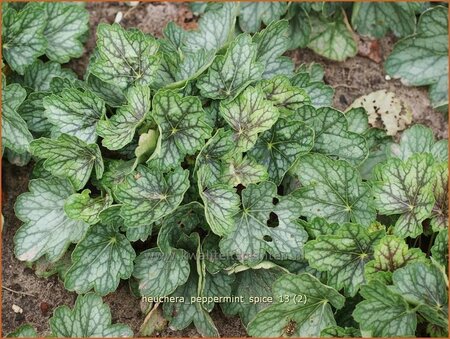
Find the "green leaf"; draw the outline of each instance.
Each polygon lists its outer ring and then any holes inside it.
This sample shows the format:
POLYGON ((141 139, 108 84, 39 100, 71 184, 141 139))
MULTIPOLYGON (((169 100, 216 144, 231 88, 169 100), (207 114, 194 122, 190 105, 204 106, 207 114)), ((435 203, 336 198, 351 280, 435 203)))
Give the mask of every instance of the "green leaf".
POLYGON ((234 32, 236 17, 236 12, 238 8, 237 4, 232 2, 216 3, 214 8, 209 8, 202 16, 198 22, 198 29, 194 31, 188 31, 184 45, 187 51, 197 51, 201 49, 208 51, 214 51, 218 50, 228 42, 232 36, 234 32))
POLYGON ((46 23, 46 18, 43 9, 44 4, 40 3, 29 3, 21 10, 17 12, 9 6, 3 14, 2 31, 3 56, 10 67, 19 74, 23 75, 26 67, 32 64, 39 56, 43 55, 47 47, 47 42, 44 35, 44 31, 46 23))
POLYGON ((303 337, 318 337, 321 331, 328 327, 336 325, 331 305, 338 309, 344 306, 345 298, 332 288, 322 284, 319 280, 309 274, 305 273, 298 275, 285 275, 279 278, 273 285, 272 290, 274 295, 282 297, 283 302, 277 297, 278 302, 274 305, 270 306, 257 314, 255 318, 248 324, 248 331, 249 335, 257 337, 280 337, 284 336, 303 337))
POLYGON ((264 65, 256 61, 257 59, 257 45, 253 43, 251 37, 246 34, 241 34, 230 44, 225 55, 221 55, 217 56, 209 68, 206 74, 198 78, 197 85, 202 96, 213 99, 221 99, 234 98, 246 87, 253 82, 260 79, 264 70, 264 65))
POLYGON ((364 266, 373 256, 374 246, 383 236, 385 232, 379 232, 369 233, 367 229, 360 225, 345 223, 333 235, 320 235, 314 240, 307 242, 304 248, 305 257, 309 262, 312 267, 320 271, 328 272, 328 285, 333 287, 338 291, 343 288, 346 295, 355 296, 361 285, 365 284, 364 266))
POLYGON ((88 11, 82 6, 78 4, 62 3, 46 3, 44 7, 47 17, 44 34, 48 44, 45 52, 48 58, 62 64, 67 62, 72 58, 80 57, 83 53, 82 36, 88 31, 89 15, 88 11))
POLYGON ((302 88, 308 96, 312 105, 315 107, 332 106, 333 99, 334 95, 334 90, 332 86, 327 85, 321 80, 313 80, 313 75, 304 72, 300 72, 295 75, 291 80, 292 85, 302 88))
POLYGON ((376 179, 373 189, 375 205, 381 215, 400 215, 394 227, 394 234, 400 237, 416 237, 423 232, 422 221, 430 217, 434 205, 433 188, 434 172, 433 168, 434 162, 433 157, 429 154, 415 154, 404 162, 396 158, 392 158, 378 167, 375 173, 376 179))
POLYGON ((77 193, 73 194, 66 199, 64 206, 64 211, 71 219, 83 221, 91 225, 98 223, 100 221, 99 214, 104 210, 111 206, 113 200, 111 196, 107 194, 103 196, 92 198, 90 196, 91 191, 88 189, 84 189, 81 193, 77 193))
POLYGON ((98 122, 106 113, 105 103, 94 94, 87 92, 83 92, 75 88, 64 89, 59 95, 51 95, 43 99, 43 104, 45 108, 44 114, 49 122, 54 125, 62 133, 74 136, 87 143, 95 143, 97 139, 96 128, 98 122))
POLYGON ((433 85, 430 89, 430 97, 434 108, 448 104, 448 16, 446 7, 436 6, 424 12, 419 19, 416 34, 399 41, 395 46, 385 63, 385 68, 387 73, 394 78, 400 78, 404 84, 411 86, 416 86, 433 85))
POLYGON ((38 158, 45 159, 44 164, 44 168, 55 176, 68 178, 72 183, 76 190, 83 188, 89 179, 93 168, 95 168, 96 178, 99 179, 103 176, 104 166, 100 150, 97 144, 88 144, 73 136, 63 134, 57 139, 41 138, 33 141, 30 145, 31 153, 38 158))
POLYGON ((163 297, 174 292, 177 287, 182 285, 188 280, 190 269, 187 252, 181 249, 172 249, 171 254, 165 254, 156 248, 152 248, 141 253, 136 259, 133 275, 139 282, 139 290, 142 296, 163 297))
POLYGON ((29 186, 29 192, 24 193, 17 198, 14 208, 17 217, 24 223, 14 236, 14 253, 19 260, 26 261, 35 261, 45 254, 50 261, 54 262, 60 259, 71 243, 75 243, 81 240, 89 225, 83 222, 70 219, 64 211, 64 202, 70 195, 74 193, 74 188, 67 179, 52 178, 47 180, 43 179, 39 179, 31 180, 29 186))
POLYGON ((23 324, 25 325, 22 325, 12 332, 6 335, 7 339, 8 337, 17 338, 27 338, 38 337, 38 336, 37 332, 34 327, 28 324, 23 324))
POLYGON ((55 309, 53 317, 50 320, 50 327, 53 335, 59 337, 133 337, 133 332, 127 325, 121 324, 111 324, 112 319, 110 310, 107 304, 103 304, 101 297, 93 293, 88 294, 78 296, 73 309, 66 306, 60 306, 55 309))
POLYGON ((221 236, 229 233, 232 231, 234 223, 234 217, 239 211, 239 205, 240 201, 239 196, 234 188, 229 185, 216 181, 210 168, 204 165, 199 168, 197 173, 198 177, 198 187, 200 195, 205 207, 205 216, 208 223, 214 233, 221 236))
POLYGON ((233 302, 221 304, 221 308, 227 316, 239 315, 245 327, 255 317, 258 312, 264 309, 273 303, 268 301, 270 297, 274 302, 277 298, 272 292, 272 285, 284 272, 282 269, 275 267, 267 269, 262 268, 256 269, 248 269, 236 274, 236 278, 232 286, 231 295, 241 297, 244 302, 233 302), (266 297, 263 303, 259 301, 266 297), (256 300, 256 297, 260 297, 260 300, 256 300))
POLYGON ((436 237, 433 245, 431 249, 432 258, 441 265, 447 268, 448 268, 449 260, 448 237, 448 231, 447 229, 443 229, 438 233, 436 237))
POLYGON ((289 49, 303 48, 308 44, 311 32, 311 24, 306 10, 305 12, 304 4, 294 2, 289 4, 288 12, 286 18, 289 19, 289 49))
POLYGON ((303 123, 301 122, 289 119, 279 119, 271 129, 261 134, 253 148, 249 150, 248 155, 267 168, 270 180, 279 185, 286 173, 300 156, 307 153, 313 148, 314 140, 314 131, 303 123))
POLYGON ((263 23, 267 26, 273 22, 280 19, 286 12, 288 8, 288 4, 281 2, 243 2, 240 4, 239 21, 239 25, 242 31, 252 33, 259 31, 262 23, 263 23))
POLYGON ((268 179, 268 174, 265 166, 259 164, 254 160, 247 156, 243 157, 242 154, 238 154, 225 162, 223 173, 222 171, 221 179, 224 183, 228 183, 232 186, 236 186, 240 185, 247 186, 252 183, 255 184, 268 179))
POLYGON ((361 333, 358 329, 351 327, 347 327, 333 326, 325 329, 321 331, 320 336, 320 337, 331 338, 354 338, 361 337, 361 333))
POLYGON ((308 96, 304 90, 298 87, 292 86, 288 78, 284 76, 277 76, 269 80, 264 80, 259 83, 267 99, 271 102, 284 113, 289 113, 294 110, 301 107, 306 104, 310 103, 308 96))
POLYGON ((413 34, 415 30, 416 18, 415 8, 414 4, 398 2, 399 3, 390 2, 386 3, 355 3, 352 9, 352 26, 359 34, 378 39, 384 37, 388 31, 392 31, 396 37, 403 37, 413 34))
POLYGON ((309 220, 311 221, 306 222, 302 220, 299 221, 300 223, 308 233, 310 239, 314 239, 321 235, 329 235, 337 233, 337 232, 340 227, 339 223, 328 223, 325 218, 316 217, 309 220))
POLYGON ((127 31, 117 24, 109 25, 102 23, 97 26, 97 41, 98 55, 89 66, 92 73, 103 81, 116 85, 123 90, 134 84, 139 85, 150 85, 157 70, 160 62, 159 58, 156 54, 159 46, 154 38, 145 34, 138 30, 131 30, 127 31))
POLYGON ((343 61, 357 54, 357 45, 355 39, 347 21, 344 10, 343 12, 338 12, 332 17, 325 17, 321 15, 310 15, 311 29, 311 35, 307 47, 308 47, 318 54, 334 61, 343 61))
MULTIPOLYGON (((51 61, 45 62, 45 63, 38 59, 25 70, 24 75, 23 82, 24 86, 34 89, 36 91, 51 91, 51 84, 53 79, 58 78, 68 79, 72 80, 76 79, 75 73, 71 70, 67 68, 61 68, 61 65, 59 63, 51 61)), ((62 89, 58 89, 58 91, 62 89)))
POLYGON ((103 100, 110 106, 114 107, 118 107, 124 105, 126 101, 125 93, 119 87, 112 83, 108 83, 103 81, 94 75, 89 72, 86 76, 86 81, 85 83, 86 87, 103 100))
POLYGON ((164 174, 159 169, 151 169, 139 164, 135 172, 131 173, 126 177, 125 181, 119 184, 115 195, 122 204, 120 215, 124 218, 126 226, 131 228, 148 225, 158 220, 174 211, 181 202, 185 193, 189 186, 188 176, 189 171, 178 168, 172 172, 164 174))
POLYGON ((366 141, 364 137, 358 134, 349 131, 347 119, 343 113, 335 109, 328 107, 324 107, 316 109, 311 106, 306 105, 297 109, 293 117, 297 120, 305 122, 308 126, 312 127, 315 133, 315 137, 313 151, 327 155, 336 156, 355 165, 359 164, 364 161, 368 154, 368 149, 366 141))
POLYGON ((408 265, 403 268, 396 270, 393 274, 394 290, 399 293, 409 302, 415 305, 420 305, 418 311, 427 320, 448 329, 448 294, 444 277, 444 273, 437 266, 426 263, 416 262, 408 265))
POLYGON ((366 300, 359 303, 356 307, 353 313, 353 317, 360 325, 361 332, 366 333, 370 336, 377 337, 406 337, 415 336, 417 321, 416 315, 414 311, 410 309, 404 298, 394 292, 378 280, 372 280, 369 284, 362 287, 360 293, 366 300))
POLYGON ((183 160, 186 155, 191 155, 202 148, 205 142, 211 135, 212 129, 207 123, 206 116, 199 98, 190 96, 184 98, 174 91, 169 90, 167 91, 159 91, 155 96, 153 100, 153 117, 159 126, 160 136, 159 145, 149 160, 149 165, 165 169, 174 168, 183 160))
POLYGON ((375 279, 379 279, 380 281, 389 283, 392 281, 391 276, 392 272, 406 265, 411 262, 425 260, 425 255, 419 248, 413 248, 409 249, 408 246, 403 239, 392 235, 385 235, 374 248, 373 259, 366 264, 365 270, 365 274, 368 281, 375 279))
POLYGON ((64 284, 65 288, 70 291, 75 291, 80 294, 88 292, 92 288, 101 295, 105 295, 116 290, 121 279, 129 279, 133 270, 133 261, 136 255, 130 243, 124 235, 118 232, 114 226, 98 224, 91 227, 82 241, 78 243, 72 254, 72 260, 73 264, 66 274, 64 284))
POLYGON ((231 154, 235 150, 234 146, 233 137, 233 132, 230 130, 226 130, 220 127, 216 132, 206 143, 199 153, 196 158, 195 168, 197 169, 204 165, 208 167, 208 170, 210 170, 212 175, 215 179, 219 179, 222 169, 222 160, 231 154))
POLYGON ((18 84, 11 84, 5 87, 2 87, 2 145, 14 151, 19 154, 23 154, 29 150, 29 145, 33 138, 33 137, 28 129, 27 124, 19 114, 17 111, 19 107, 26 98, 26 91, 18 84))
POLYGON ((371 189, 366 183, 362 182, 359 172, 345 161, 341 160, 332 160, 325 156, 318 154, 310 154, 301 157, 297 163, 291 171, 298 177, 303 186, 295 193, 302 204, 302 214, 308 218, 319 217, 323 217, 329 222, 334 222, 341 223, 350 221, 367 226, 375 220, 376 214, 375 208, 373 207, 371 189))
POLYGON ((102 145, 111 150, 117 150, 122 148, 131 142, 134 136, 137 127, 139 127, 145 119, 149 112, 151 107, 150 92, 150 87, 136 85, 130 88, 127 93, 127 104, 120 107, 112 117, 99 121, 96 130, 99 136, 103 137, 102 145))
POLYGON ((249 87, 234 100, 229 102, 222 101, 220 105, 220 114, 231 127, 234 132, 233 138, 236 144, 237 151, 245 152, 252 148, 255 144, 259 133, 269 130, 279 117, 279 112, 270 102, 266 100, 261 87, 249 87))
POLYGON ((51 93, 45 92, 34 92, 29 94, 25 100, 20 106, 17 110, 19 114, 27 123, 29 130, 34 132, 41 133, 50 132, 52 125, 47 119, 44 114, 45 109, 43 105, 43 98, 47 97, 51 93))
MULTIPOLYGON (((253 37, 253 42, 257 43, 257 61, 265 65, 265 70, 262 77, 266 79, 269 79, 276 75, 285 75, 289 76, 293 74, 294 64, 291 58, 282 55, 288 50, 290 44, 288 35, 289 25, 286 20, 273 22, 260 32, 256 33, 253 37)), ((286 5, 283 3, 253 3, 251 4, 256 6, 263 5, 286 5)))
POLYGON ((180 238, 181 233, 188 235, 198 227, 204 227, 205 223, 203 207, 199 202, 191 202, 187 204, 180 206, 171 214, 164 218, 161 223, 161 227, 158 234, 157 242, 158 246, 162 253, 168 254, 172 253, 172 249, 177 247, 177 242, 180 238))
POLYGON ((201 336, 208 337, 218 337, 219 335, 218 331, 212 319, 207 310, 203 307, 201 303, 191 301, 191 298, 195 298, 199 296, 198 292, 199 284, 198 274, 191 268, 191 273, 187 282, 183 285, 178 287, 171 297, 177 298, 178 302, 172 303, 163 303, 163 310, 166 319, 169 319, 169 327, 177 330, 181 330, 193 323, 201 336))
POLYGON ((295 222, 300 215, 300 204, 291 196, 277 196, 277 186, 270 182, 263 182, 257 185, 251 184, 241 192, 242 198, 242 209, 234 218, 233 230, 229 230, 220 243, 221 253, 225 255, 236 255, 239 261, 251 265, 255 265, 262 261, 266 252, 277 258, 281 257, 285 259, 298 259, 302 256, 303 246, 307 239, 307 235, 303 228, 295 222))
POLYGON ((436 160, 448 162, 448 140, 435 141, 432 129, 420 124, 416 124, 403 132, 399 144, 393 144, 391 147, 391 154, 403 160, 407 160, 408 158, 416 153, 429 153, 433 155, 436 160))

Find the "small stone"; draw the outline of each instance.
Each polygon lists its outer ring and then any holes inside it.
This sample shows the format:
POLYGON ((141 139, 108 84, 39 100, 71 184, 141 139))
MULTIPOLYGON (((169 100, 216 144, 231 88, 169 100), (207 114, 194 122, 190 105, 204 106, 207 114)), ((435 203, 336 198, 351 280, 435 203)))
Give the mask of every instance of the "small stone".
POLYGON ((23 313, 23 309, 19 306, 15 304, 12 305, 12 311, 13 309, 14 313, 18 313, 22 314, 23 313))
POLYGON ((385 78, 386 81, 388 81, 392 79, 389 75, 386 75, 385 78))
POLYGON ((116 15, 114 22, 116 23, 120 23, 122 21, 123 17, 123 12, 119 11, 116 15))

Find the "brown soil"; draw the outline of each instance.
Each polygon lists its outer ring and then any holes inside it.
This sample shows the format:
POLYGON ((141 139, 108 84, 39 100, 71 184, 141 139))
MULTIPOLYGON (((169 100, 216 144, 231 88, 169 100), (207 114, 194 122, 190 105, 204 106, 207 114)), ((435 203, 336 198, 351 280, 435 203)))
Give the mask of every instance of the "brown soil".
MULTIPOLYGON (((25 323, 31 323, 42 336, 49 333, 48 320, 51 316, 54 308, 60 305, 73 306, 77 294, 65 291, 61 281, 56 276, 46 279, 37 278, 33 271, 17 260, 13 254, 13 236, 21 223, 14 215, 13 206, 17 196, 26 191, 31 166, 20 168, 3 161, 3 212, 5 223, 2 236, 3 240, 2 253, 3 285, 15 291, 2 290, 2 330, 4 335, 25 323), (22 308, 24 313, 15 313, 12 308, 13 304, 22 308)), ((362 56, 358 56, 341 63, 328 61, 305 49, 289 53, 297 64, 314 61, 323 64, 325 68, 325 81, 337 89, 333 104, 342 111, 358 97, 379 89, 387 89, 394 92, 412 106, 414 122, 422 123, 433 128, 437 138, 447 138, 447 123, 442 113, 435 112, 430 106, 426 88, 404 87, 399 80, 386 80, 382 65, 362 56)), ((90 53, 95 45, 95 29, 99 22, 112 23, 120 10, 124 15, 121 24, 127 27, 135 27, 159 37, 166 22, 173 21, 186 28, 194 28, 196 19, 185 4, 162 2, 164 3, 141 3, 136 7, 131 7, 123 3, 91 3, 87 5, 90 12, 90 33, 86 45, 86 54, 81 58, 70 62, 68 66, 82 76, 86 68, 90 53)), ((104 298, 105 302, 110 305, 114 322, 122 322, 128 324, 137 334, 144 317, 140 310, 140 301, 130 295, 127 283, 122 283, 117 291, 104 298)), ((221 335, 228 337, 240 337, 247 335, 238 318, 226 318, 219 310, 214 310, 212 315, 221 335)), ((163 337, 198 337, 196 330, 192 326, 182 331, 172 331, 168 329, 156 335, 163 337)), ((392 48, 394 40, 389 37, 381 40, 380 53, 382 59, 392 48)))

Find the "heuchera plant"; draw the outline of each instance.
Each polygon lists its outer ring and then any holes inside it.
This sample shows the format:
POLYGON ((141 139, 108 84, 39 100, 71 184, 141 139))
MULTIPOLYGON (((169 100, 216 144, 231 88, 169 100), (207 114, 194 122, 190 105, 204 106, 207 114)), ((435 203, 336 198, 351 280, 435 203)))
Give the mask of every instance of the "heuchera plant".
MULTIPOLYGON (((337 337, 390 337, 423 335, 448 336, 448 223, 448 161, 447 140, 436 141, 430 128, 420 125, 411 126, 396 143, 381 130, 370 127, 363 108, 353 108, 344 113, 331 107, 334 90, 323 82, 323 68, 317 64, 294 66, 292 59, 282 55, 289 49, 306 46, 327 57, 340 61, 356 53, 356 45, 346 18, 347 4, 227 3, 195 5, 202 14, 196 30, 186 31, 170 22, 161 39, 115 24, 99 24, 96 45, 83 81, 59 64, 82 54, 82 39, 87 30, 87 12, 80 4, 32 3, 24 5, 3 3, 3 53, 5 64, 2 82, 3 113, 2 143, 9 161, 22 165, 33 159, 35 163, 28 191, 16 199, 15 214, 23 223, 14 238, 14 254, 44 277, 58 273, 66 289, 80 294, 73 309, 58 307, 50 320, 51 335, 71 337, 108 336, 133 336, 129 326, 111 323, 111 314, 101 297, 114 292, 122 280, 128 280, 133 295, 152 298, 175 297, 185 301, 157 303, 142 325, 146 334, 153 332, 152 318, 163 316, 177 331, 193 324, 202 336, 219 336, 210 312, 219 306, 226 315, 239 315, 250 336, 337 337), (223 297, 240 296, 244 302, 229 302, 223 297), (421 241, 429 244, 428 249, 416 245, 421 241), (258 295, 264 302, 249 301, 258 295), (38 59, 45 54, 49 61, 38 59)), ((447 8, 413 4, 361 3, 354 5, 350 21, 359 33, 378 38, 390 30, 397 36, 415 35, 399 41, 386 63, 387 71, 414 85, 430 85, 430 98, 440 106, 446 104, 447 8), (431 57, 434 65, 417 76, 414 72, 431 57), (384 24, 373 25, 382 15, 384 24), (415 15, 423 11, 417 25, 415 15)), ((35 329, 25 324, 10 336, 37 336, 35 329)))

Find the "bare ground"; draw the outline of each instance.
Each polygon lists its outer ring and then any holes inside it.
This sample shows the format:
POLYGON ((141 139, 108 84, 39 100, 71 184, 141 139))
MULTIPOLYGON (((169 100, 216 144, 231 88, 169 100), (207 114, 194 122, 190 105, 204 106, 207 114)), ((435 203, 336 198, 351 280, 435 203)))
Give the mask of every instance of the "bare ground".
MULTIPOLYGON (((3 196, 3 211, 5 222, 2 237, 2 245, 3 286, 15 291, 2 290, 2 325, 3 335, 26 323, 31 323, 42 336, 49 333, 48 320, 51 316, 54 308, 61 305, 73 306, 77 294, 67 292, 56 276, 47 279, 37 278, 33 271, 17 260, 13 254, 13 235, 21 224, 14 214, 13 207, 16 197, 27 189, 31 166, 21 168, 11 165, 4 161, 2 178, 3 196), (23 309, 23 313, 15 313, 12 308, 14 304, 23 309)), ((414 123, 422 123, 432 128, 437 138, 448 138, 447 123, 443 113, 435 112, 430 106, 426 88, 404 87, 399 80, 386 80, 382 65, 362 56, 358 56, 341 63, 331 62, 320 57, 305 48, 289 53, 298 64, 305 62, 318 62, 325 66, 325 81, 336 89, 334 106, 343 110, 358 97, 379 89, 387 89, 395 93, 412 107, 414 123)), ((185 4, 169 3, 142 3, 135 7, 130 7, 122 3, 91 3, 87 5, 91 13, 90 24, 90 32, 86 45, 86 54, 81 58, 70 62, 68 66, 75 70, 80 76, 84 73, 90 53, 95 45, 95 29, 99 22, 112 23, 120 10, 124 14, 121 24, 127 27, 135 27, 159 37, 164 26, 170 21, 174 21, 186 28, 193 28, 196 24, 196 19, 185 4)), ((122 282, 118 290, 103 299, 111 306, 113 322, 122 322, 128 324, 137 334, 144 317, 140 309, 140 300, 131 296, 127 283, 122 282)), ((246 337, 245 330, 237 317, 229 318, 224 316, 219 310, 215 310, 212 315, 221 335, 228 337, 246 337)), ((168 329, 156 335, 163 337, 198 337, 196 330, 192 326, 182 331, 172 331, 168 329)), ((382 59, 392 48, 394 41, 390 36, 381 40, 379 53, 382 59)))

